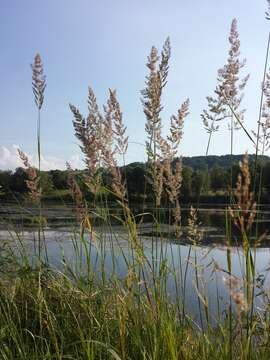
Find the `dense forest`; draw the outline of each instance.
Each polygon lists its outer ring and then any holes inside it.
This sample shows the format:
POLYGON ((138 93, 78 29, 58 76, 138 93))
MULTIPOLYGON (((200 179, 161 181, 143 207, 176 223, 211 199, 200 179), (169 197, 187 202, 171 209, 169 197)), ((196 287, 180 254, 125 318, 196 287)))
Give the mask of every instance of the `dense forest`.
MULTIPOLYGON (((181 201, 184 202, 196 201, 199 197, 201 202, 226 202, 231 186, 231 172, 233 176, 233 184, 236 183, 239 170, 239 163, 242 159, 244 155, 225 155, 221 156, 208 156, 182 157, 183 166, 182 177, 181 201)), ((69 189, 68 170, 51 170, 41 172, 40 179, 44 200, 54 200, 63 199, 67 201, 71 200, 71 194, 69 189)), ((126 179, 129 198, 131 201, 138 202, 144 198, 147 201, 151 201, 151 192, 145 187, 145 178, 147 171, 147 164, 139 162, 134 162, 120 169, 126 179)), ((23 198, 27 192, 27 188, 26 184, 27 176, 23 168, 19 167, 14 171, 0 171, 0 195, 2 199, 10 201, 16 197, 23 198)), ((270 202, 270 158, 267 156, 259 156, 257 164, 258 169, 256 177, 252 176, 252 182, 262 180, 263 196, 263 202, 270 202)), ((85 170, 76 170, 76 176, 86 197, 89 196, 83 180, 85 170)), ((251 173, 255 170, 255 155, 250 155, 249 158, 251 173)), ((110 182, 110 176, 104 171, 103 176, 106 181, 110 182)))

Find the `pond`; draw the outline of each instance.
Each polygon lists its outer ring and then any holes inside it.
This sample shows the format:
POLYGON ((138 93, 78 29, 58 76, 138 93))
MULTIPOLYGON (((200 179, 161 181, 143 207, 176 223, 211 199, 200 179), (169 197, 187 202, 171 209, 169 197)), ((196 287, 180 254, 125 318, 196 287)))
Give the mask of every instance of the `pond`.
MULTIPOLYGON (((152 274, 166 273, 166 292, 173 301, 179 301, 183 307, 183 297, 185 293, 185 309, 195 321, 199 321, 200 313, 205 324, 204 302, 203 297, 207 298, 210 317, 214 322, 224 315, 223 311, 228 308, 229 297, 227 257, 228 251, 221 219, 216 224, 213 219, 220 217, 224 219, 224 209, 202 209, 201 214, 208 219, 207 226, 201 226, 203 240, 199 246, 193 246, 186 241, 184 231, 180 243, 170 232, 171 226, 163 223, 160 230, 161 237, 156 234, 152 223, 146 222, 138 225, 139 241, 145 256, 144 266, 146 270, 148 261, 152 271, 148 271, 145 279, 152 287, 155 286, 152 274)), ((126 278, 131 264, 136 270, 138 259, 138 249, 128 237, 126 230, 121 225, 113 225, 109 227, 96 227, 94 236, 85 235, 85 242, 81 241, 71 208, 50 207, 42 210, 49 220, 44 227, 42 239, 46 245, 47 258, 50 265, 62 271, 66 271, 67 267, 75 273, 83 275, 87 272, 87 267, 90 258, 91 269, 100 279, 105 277, 107 282, 114 273, 121 279, 126 278)), ((2 206, 2 217, 0 235, 0 240, 18 244, 18 238, 26 246, 32 255, 37 251, 38 235, 37 227, 29 222, 25 227, 25 209, 13 206, 8 206, 5 213, 2 206)), ((267 235, 260 247, 252 250, 253 259, 256 256, 256 277, 259 286, 264 280, 264 289, 268 290, 270 261, 270 248, 268 244, 269 239, 267 235)), ((232 264, 232 273, 239 285, 237 291, 242 291, 241 287, 245 269, 245 259, 243 249, 233 245, 230 249, 232 264)), ((268 210, 264 210, 262 221, 264 229, 269 228, 268 210)), ((256 305, 260 307, 264 298, 261 296, 256 299, 256 305)), ((34 213, 29 209, 29 218, 34 213)), ((254 292, 259 292, 261 288, 257 288, 254 292)))

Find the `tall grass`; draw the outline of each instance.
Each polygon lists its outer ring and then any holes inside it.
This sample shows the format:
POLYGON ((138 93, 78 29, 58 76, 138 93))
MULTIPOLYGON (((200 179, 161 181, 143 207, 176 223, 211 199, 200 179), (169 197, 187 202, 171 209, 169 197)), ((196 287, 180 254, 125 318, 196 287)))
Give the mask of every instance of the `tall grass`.
MULTIPOLYGON (((200 242, 203 237, 198 209, 191 206, 187 227, 183 227, 180 200, 182 177, 182 166, 179 149, 183 135, 184 123, 189 111, 189 100, 185 100, 170 120, 170 134, 163 134, 162 117, 162 93, 167 83, 171 46, 167 38, 160 55, 156 48, 152 47, 147 63, 148 72, 145 88, 142 92, 142 103, 146 121, 147 142, 146 147, 148 160, 145 192, 152 192, 153 212, 144 210, 135 216, 129 203, 125 174, 120 171, 118 157, 125 163, 128 141, 122 114, 115 90, 110 90, 106 105, 101 110, 92 89, 88 89, 88 115, 84 117, 77 107, 70 104, 75 135, 79 141, 84 158, 86 170, 79 182, 76 172, 67 164, 76 217, 76 225, 70 229, 69 238, 73 259, 62 248, 61 261, 56 268, 50 260, 49 244, 41 245, 41 221, 38 227, 38 252, 32 251, 31 246, 19 232, 11 244, 7 243, 1 255, 0 308, 0 359, 176 359, 270 359, 269 319, 269 295, 262 276, 257 278, 256 265, 256 248, 264 236, 256 231, 255 240, 253 233, 258 207, 252 186, 247 154, 240 164, 237 184, 230 184, 230 201, 225 212, 227 248, 227 269, 212 261, 205 265, 200 242), (216 281, 217 313, 212 315, 207 286, 212 276, 216 281), (236 241, 239 263, 243 254, 244 263, 237 278, 232 266, 232 250, 236 241), (196 299, 196 309, 193 314, 189 310, 187 288, 194 288, 193 295, 196 299), (147 237, 141 233, 146 216, 152 218, 152 233, 147 237), (224 304, 219 293, 221 275, 229 298, 224 304), (80 187, 81 180, 91 195, 91 201, 86 200, 80 187), (169 220, 162 214, 162 205, 170 207, 169 220), (179 246, 184 237, 188 238, 190 246, 179 246), (169 229, 169 238, 163 234, 164 221, 169 229), (119 211, 112 211, 111 198, 119 211), (258 297, 263 305, 258 307, 258 297), (203 275, 210 271, 210 277, 203 275)), ((244 136, 256 144, 256 152, 259 151, 259 132, 256 139, 244 126, 240 106, 242 97, 239 93, 246 85, 247 77, 238 85, 238 73, 243 65, 238 59, 240 43, 234 19, 230 34, 231 49, 227 63, 219 73, 216 99, 208 97, 208 110, 203 112, 202 117, 209 136, 206 153, 208 155, 213 134, 218 128, 216 122, 231 117, 231 154, 233 151, 233 128, 240 123, 244 136)), ((33 68, 33 89, 38 110, 38 170, 33 167, 24 153, 19 150, 19 155, 25 166, 28 177, 29 194, 39 206, 41 219, 41 191, 39 182, 41 153, 40 128, 40 112, 44 99, 45 81, 41 59, 37 54, 33 68)), ((269 114, 269 83, 265 83, 265 72, 260 112, 260 125, 264 130, 264 146, 268 138, 269 114)))

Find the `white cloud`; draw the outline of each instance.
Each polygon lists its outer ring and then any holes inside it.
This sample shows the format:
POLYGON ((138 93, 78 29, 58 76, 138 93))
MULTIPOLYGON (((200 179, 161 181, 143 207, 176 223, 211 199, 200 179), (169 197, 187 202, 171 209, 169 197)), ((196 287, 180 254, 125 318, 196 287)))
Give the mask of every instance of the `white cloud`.
POLYGON ((12 170, 20 165, 21 167, 21 162, 17 154, 17 150, 18 146, 14 145, 13 145, 11 149, 8 149, 8 148, 4 146, 0 146, 0 169, 2 169, 7 170, 5 169, 12 170))
MULTIPOLYGON (((69 159, 64 159, 56 157, 48 156, 44 157, 43 155, 41 158, 41 170, 62 169, 66 169, 66 161, 68 161, 72 168, 83 168, 84 166, 83 162, 79 154, 74 154, 69 157, 69 159)), ((13 170, 18 167, 23 166, 22 162, 19 158, 17 152, 18 146, 14 145, 10 148, 4 146, 0 146, 0 170, 13 170)), ((27 153, 26 154, 28 157, 31 164, 37 167, 38 164, 37 157, 27 153)))

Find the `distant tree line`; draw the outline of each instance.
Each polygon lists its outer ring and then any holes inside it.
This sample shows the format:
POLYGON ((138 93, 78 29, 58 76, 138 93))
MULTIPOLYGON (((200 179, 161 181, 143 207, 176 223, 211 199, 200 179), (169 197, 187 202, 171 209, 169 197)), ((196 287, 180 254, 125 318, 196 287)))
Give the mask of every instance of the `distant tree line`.
MULTIPOLYGON (((223 156, 193 157, 183 157, 183 164, 181 198, 182 202, 196 201, 199 197, 204 201, 220 201, 228 196, 231 186, 231 182, 235 186, 239 172, 239 161, 243 159, 243 155, 233 155, 233 162, 230 155, 223 156)), ((121 168, 123 175, 126 180, 129 198, 133 201, 141 201, 144 197, 147 201, 151 201, 152 192, 145 180, 147 165, 143 163, 135 162, 121 168)), ((0 193, 3 198, 10 198, 11 194, 22 195, 27 194, 27 188, 26 184, 27 176, 23 168, 19 167, 14 171, 0 171, 0 193)), ((56 195, 56 190, 66 190, 65 195, 71 199, 69 193, 68 172, 59 170, 41 171, 40 179, 43 195, 52 198, 56 195)), ((258 187, 260 179, 259 173, 262 169, 262 177, 261 182, 265 201, 270 201, 270 158, 265 156, 260 156, 257 165, 257 171, 258 175, 251 177, 252 185, 256 182, 258 187)), ((87 196, 87 188, 84 183, 83 178, 85 170, 79 170, 75 173, 85 195, 87 196)), ((250 170, 252 175, 254 172, 255 160, 255 156, 250 156, 250 170)), ((103 175, 105 183, 110 181, 110 176, 104 171, 103 175)))

